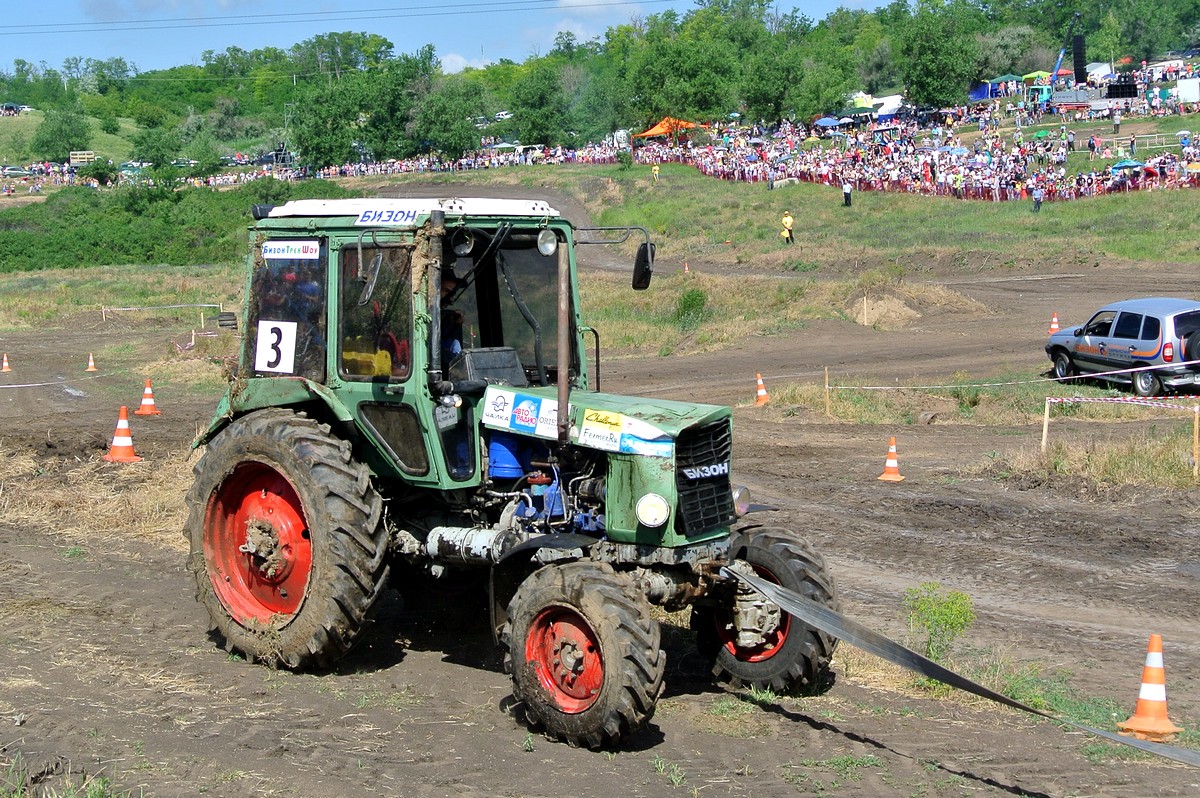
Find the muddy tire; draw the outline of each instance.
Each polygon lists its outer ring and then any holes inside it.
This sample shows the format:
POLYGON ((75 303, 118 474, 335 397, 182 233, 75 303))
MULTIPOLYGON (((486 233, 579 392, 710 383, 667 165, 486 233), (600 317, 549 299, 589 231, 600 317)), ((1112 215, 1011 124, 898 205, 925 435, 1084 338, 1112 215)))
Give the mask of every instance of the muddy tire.
POLYGON ((550 736, 576 746, 596 748, 612 745, 643 727, 652 716, 662 688, 665 660, 658 623, 651 618, 649 604, 628 580, 602 564, 579 562, 541 568, 521 584, 508 608, 508 620, 501 633, 506 671, 512 675, 514 697, 523 704, 527 720, 550 736))
MULTIPOLYGON (((753 647, 739 647, 733 623, 733 593, 731 589, 719 604, 701 604, 694 607, 691 620, 699 652, 711 662, 714 676, 735 685, 769 689, 781 693, 815 688, 826 680, 829 666, 837 640, 802 623, 781 610, 777 628, 766 636, 767 643, 753 647)), ((738 534, 730 542, 730 557, 747 561, 759 576, 832 609, 838 610, 835 587, 820 555, 816 554, 808 543, 786 529, 760 528, 738 534)))
POLYGON ((380 523, 382 500, 370 482, 367 468, 353 460, 349 444, 331 435, 327 426, 288 410, 266 409, 238 418, 216 436, 194 470, 194 483, 188 495, 189 513, 185 534, 190 544, 189 568, 195 573, 198 600, 205 606, 227 649, 275 667, 327 666, 349 650, 387 580, 386 536, 380 523))

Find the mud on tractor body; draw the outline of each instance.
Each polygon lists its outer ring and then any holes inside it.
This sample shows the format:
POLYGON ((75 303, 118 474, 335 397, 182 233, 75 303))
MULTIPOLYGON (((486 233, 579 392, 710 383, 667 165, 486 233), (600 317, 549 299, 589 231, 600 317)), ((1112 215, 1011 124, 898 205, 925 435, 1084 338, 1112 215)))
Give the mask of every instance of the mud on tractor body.
MULTIPOLYGON (((820 556, 790 530, 738 525, 749 498, 731 483, 732 412, 726 407, 625 397, 598 391, 599 336, 581 319, 575 257, 576 235, 612 239, 612 233, 576 228, 540 200, 296 200, 254 209, 240 365, 208 429, 196 440, 206 450, 196 466, 187 529, 198 593, 227 647, 252 659, 289 668, 326 667, 351 648, 385 587, 440 595, 438 584, 486 583, 491 624, 529 722, 574 745, 611 746, 649 721, 661 691, 665 661, 651 605, 690 610, 697 645, 721 679, 783 691, 814 682, 828 666, 836 641, 796 621, 756 593, 717 573, 722 566, 748 570, 834 608, 836 591, 820 556)), ((648 241, 640 247, 632 281, 637 289, 650 283, 653 249, 648 241)))

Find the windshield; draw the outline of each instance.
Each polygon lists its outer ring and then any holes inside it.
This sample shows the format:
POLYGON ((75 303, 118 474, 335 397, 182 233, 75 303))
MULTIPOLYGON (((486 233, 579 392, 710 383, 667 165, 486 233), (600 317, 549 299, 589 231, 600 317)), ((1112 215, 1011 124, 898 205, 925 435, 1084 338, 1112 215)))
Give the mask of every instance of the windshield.
MULTIPOLYGON (((557 257, 541 255, 527 232, 508 235, 498 250, 488 246, 491 235, 480 236, 474 252, 458 257, 448 251, 446 263, 453 265, 443 273, 443 339, 460 335, 461 350, 508 346, 515 349, 521 364, 532 383, 549 384, 555 380, 554 368, 557 360, 557 257)), ((443 352, 451 359, 459 352, 452 343, 449 348, 444 345, 443 352)))

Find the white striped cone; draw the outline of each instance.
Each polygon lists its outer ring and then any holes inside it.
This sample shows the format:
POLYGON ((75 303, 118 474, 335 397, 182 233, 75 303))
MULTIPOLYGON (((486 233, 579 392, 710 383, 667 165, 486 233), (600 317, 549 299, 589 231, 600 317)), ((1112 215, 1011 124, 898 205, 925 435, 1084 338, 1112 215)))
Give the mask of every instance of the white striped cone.
POLYGON ((1151 634, 1139 694, 1134 714, 1127 720, 1116 724, 1120 732, 1139 738, 1159 742, 1166 742, 1173 738, 1181 729, 1173 724, 1168 718, 1161 635, 1151 634))
POLYGON ((127 406, 121 406, 118 421, 109 452, 104 457, 105 461, 125 463, 139 462, 143 459, 135 454, 133 446, 129 424, 127 406))
POLYGON ((761 373, 757 373, 756 376, 757 381, 756 390, 756 406, 762 406, 768 404, 770 400, 763 381, 761 373))
POLYGON ((901 482, 904 478, 899 472, 898 465, 898 459, 895 436, 889 437, 889 447, 885 463, 884 472, 877 478, 882 481, 895 482, 901 482))
POLYGON ((143 397, 141 404, 134 414, 137 415, 160 415, 162 412, 157 409, 152 389, 151 380, 147 379, 145 385, 143 397))

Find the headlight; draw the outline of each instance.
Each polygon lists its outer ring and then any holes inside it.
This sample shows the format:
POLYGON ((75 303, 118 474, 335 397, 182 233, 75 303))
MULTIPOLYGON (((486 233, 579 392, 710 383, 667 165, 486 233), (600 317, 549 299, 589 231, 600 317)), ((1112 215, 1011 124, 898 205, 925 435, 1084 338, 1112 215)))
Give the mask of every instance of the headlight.
POLYGON ((547 257, 551 256, 557 251, 558 243, 558 239, 554 231, 548 228, 543 230, 538 234, 537 243, 537 247, 540 254, 547 257))
POLYGON ((669 516, 670 508, 665 498, 655 493, 650 493, 641 497, 636 504, 636 517, 643 526, 654 528, 665 524, 669 516))
POLYGON ((740 518, 746 515, 749 511, 751 500, 750 491, 744 486, 738 485, 733 488, 733 500, 735 515, 740 518))

